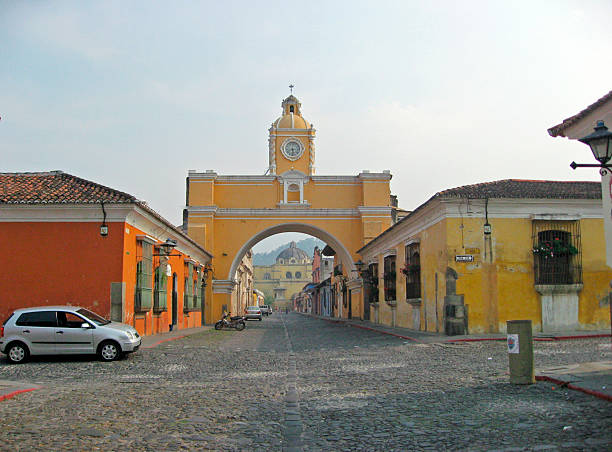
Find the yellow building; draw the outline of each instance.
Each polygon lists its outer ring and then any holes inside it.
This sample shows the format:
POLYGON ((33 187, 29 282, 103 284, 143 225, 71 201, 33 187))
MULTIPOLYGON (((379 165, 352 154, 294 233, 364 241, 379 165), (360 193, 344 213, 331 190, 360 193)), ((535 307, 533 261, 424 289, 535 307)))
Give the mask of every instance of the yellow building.
POLYGON ((461 187, 440 192, 358 251, 368 266, 363 278, 370 281, 364 290, 373 310, 372 320, 379 323, 450 334, 505 332, 507 320, 531 319, 535 330, 544 332, 609 328, 609 283, 612 273, 606 263, 600 182, 569 182, 504 180, 461 187))
MULTIPOLYGON (((231 304, 232 293, 236 290, 237 270, 242 258, 256 243, 274 234, 285 232, 301 232, 317 237, 332 247, 336 253, 336 259, 343 264, 343 279, 351 294, 351 309, 339 308, 338 315, 346 317, 350 311, 356 317, 362 316, 361 283, 356 273, 354 263, 358 258, 356 250, 391 226, 390 172, 374 173, 365 170, 358 174, 349 176, 315 175, 315 129, 301 114, 301 103, 291 94, 281 103, 282 113, 269 128, 268 151, 268 170, 265 175, 220 175, 211 170, 203 172, 190 171, 187 180, 187 204, 184 225, 190 237, 213 253, 214 279, 212 285, 208 287, 210 303, 206 305, 206 321, 211 322, 219 317, 223 306, 231 304)), ((349 158, 348 150, 327 150, 337 154, 339 158, 349 158)))
POLYGON ((293 295, 300 292, 305 285, 312 281, 312 259, 308 256, 306 252, 297 247, 296 242, 291 242, 289 247, 281 251, 275 260, 275 264, 264 266, 254 266, 254 284, 257 289, 262 291, 265 296, 273 298, 275 306, 283 308, 289 304, 293 295))

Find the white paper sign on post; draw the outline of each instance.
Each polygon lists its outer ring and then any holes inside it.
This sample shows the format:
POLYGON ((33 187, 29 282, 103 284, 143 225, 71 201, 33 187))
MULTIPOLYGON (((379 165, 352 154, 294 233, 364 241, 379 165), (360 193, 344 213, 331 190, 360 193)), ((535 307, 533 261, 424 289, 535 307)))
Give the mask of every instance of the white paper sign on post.
POLYGON ((507 339, 508 353, 511 354, 519 354, 519 335, 517 334, 509 334, 507 335, 507 339))

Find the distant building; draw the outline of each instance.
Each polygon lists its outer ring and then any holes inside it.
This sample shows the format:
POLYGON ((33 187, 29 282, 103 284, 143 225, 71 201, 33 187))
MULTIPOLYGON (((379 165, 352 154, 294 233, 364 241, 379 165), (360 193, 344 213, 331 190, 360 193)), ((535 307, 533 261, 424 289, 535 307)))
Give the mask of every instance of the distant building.
POLYGON ((331 278, 334 266, 334 256, 325 256, 319 248, 315 247, 313 255, 312 271, 313 285, 307 288, 310 294, 311 302, 310 312, 319 315, 332 316, 332 299, 331 278))
MULTIPOLYGON (((246 309, 247 306, 252 306, 256 299, 253 295, 254 287, 254 280, 252 251, 248 251, 241 260, 236 273, 236 286, 232 293, 231 301, 232 305, 228 307, 229 311, 236 315, 242 315, 246 309)), ((228 309, 224 309, 226 312, 228 309)))
POLYGON ((291 242, 289 247, 280 252, 273 265, 254 267, 254 287, 264 293, 266 297, 273 297, 275 305, 284 307, 290 303, 293 295, 299 293, 306 284, 311 282, 312 261, 305 251, 297 247, 296 242, 291 242))

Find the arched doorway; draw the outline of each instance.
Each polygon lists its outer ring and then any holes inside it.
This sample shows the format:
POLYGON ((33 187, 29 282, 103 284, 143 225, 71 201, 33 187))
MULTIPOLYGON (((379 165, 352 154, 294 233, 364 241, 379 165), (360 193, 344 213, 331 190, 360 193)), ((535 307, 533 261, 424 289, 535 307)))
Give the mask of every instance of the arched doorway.
POLYGON ((326 243, 335 250, 342 264, 346 267, 348 272, 355 274, 356 269, 351 254, 346 247, 333 235, 318 227, 312 225, 301 223, 284 223, 267 228, 255 234, 240 247, 233 260, 226 277, 227 281, 233 279, 239 264, 244 256, 253 246, 266 238, 276 234, 288 232, 298 232, 307 234, 318 238, 326 243))

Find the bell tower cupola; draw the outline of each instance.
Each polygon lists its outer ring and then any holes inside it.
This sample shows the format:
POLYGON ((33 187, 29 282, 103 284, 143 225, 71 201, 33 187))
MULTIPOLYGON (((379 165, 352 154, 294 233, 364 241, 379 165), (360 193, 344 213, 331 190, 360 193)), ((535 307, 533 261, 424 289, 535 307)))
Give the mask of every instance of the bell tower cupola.
MULTIPOLYGON (((282 175, 290 171, 296 171, 308 175, 313 175, 315 171, 315 148, 314 144, 315 132, 314 126, 301 115, 301 102, 292 94, 291 94, 281 102, 282 115, 273 122, 269 131, 269 174, 282 175)), ((290 85, 291 90, 294 86, 290 85)))

